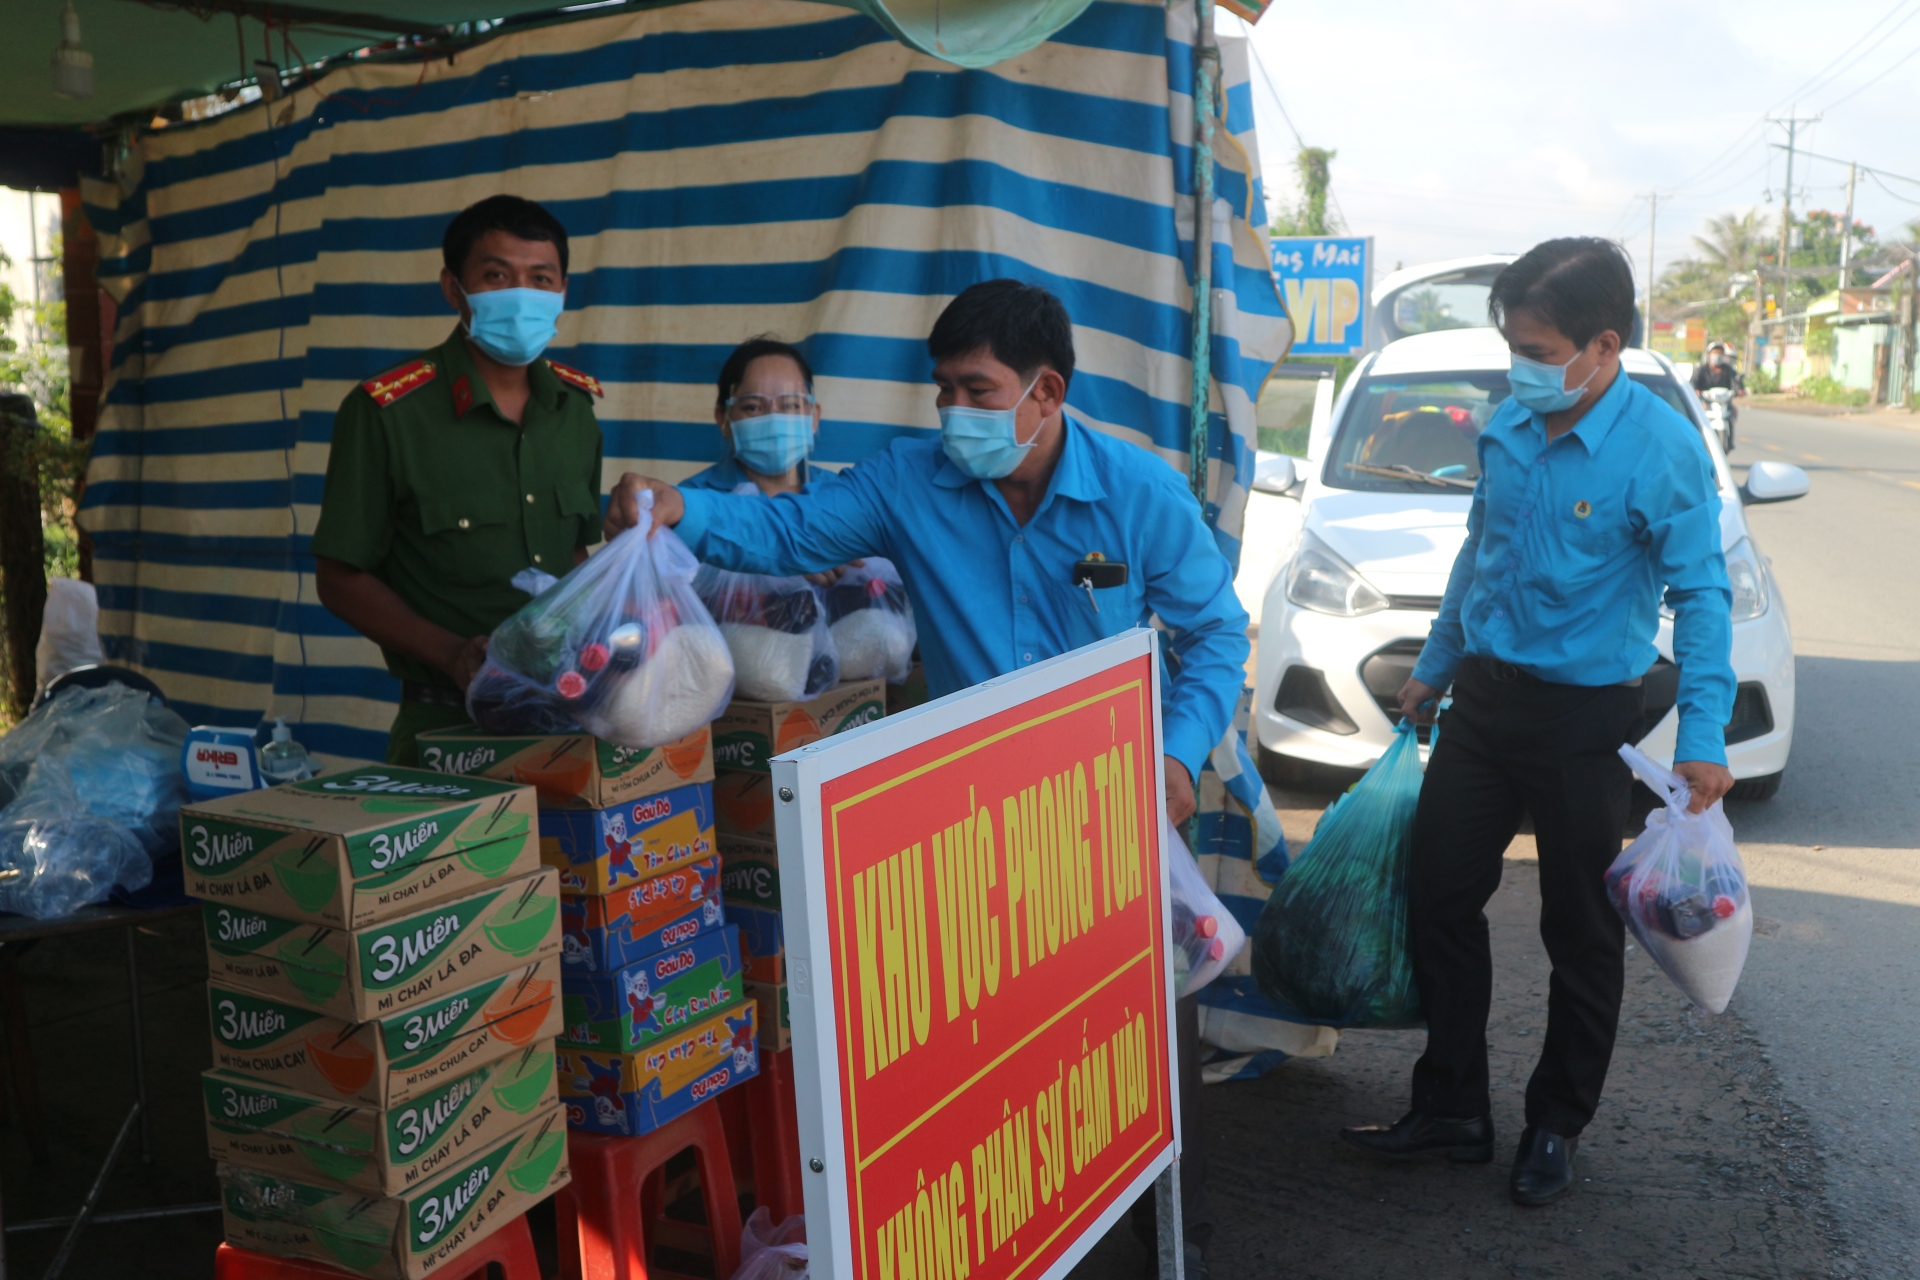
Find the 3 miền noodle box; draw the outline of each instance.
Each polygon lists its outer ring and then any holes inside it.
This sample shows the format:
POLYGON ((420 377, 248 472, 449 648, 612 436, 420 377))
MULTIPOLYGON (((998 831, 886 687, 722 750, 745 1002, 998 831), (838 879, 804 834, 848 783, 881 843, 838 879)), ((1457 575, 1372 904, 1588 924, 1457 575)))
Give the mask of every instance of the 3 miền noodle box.
POLYGON ((628 748, 583 733, 510 737, 483 734, 473 725, 423 732, 417 740, 419 766, 436 772, 483 777, 534 786, 542 807, 598 809, 684 785, 713 779, 714 773, 712 735, 708 726, 660 748, 628 748))
POLYGON ((356 1022, 281 1002, 212 980, 208 988, 214 1067, 251 1076, 266 1084, 319 1097, 389 1109, 455 1078, 540 1040, 555 1038, 561 1029, 560 964, 556 956, 443 995, 436 1000, 370 1021, 356 1022))
POLYGON ((229 796, 181 808, 180 821, 186 888, 191 895, 276 916, 353 929, 534 871, 539 866, 534 789, 527 786, 386 766, 367 766, 343 773, 229 796))
POLYGON ((389 1110, 341 1102, 268 1085, 252 1078, 216 1069, 201 1073, 209 1148, 212 1158, 301 1180, 319 1179, 379 1196, 399 1194, 429 1181, 465 1156, 558 1108, 553 1041, 542 1040, 470 1071, 389 1110))
POLYGON ((715 768, 770 773, 769 761, 774 756, 879 719, 886 714, 886 685, 881 679, 844 682, 810 700, 793 702, 760 702, 736 698, 713 724, 715 768))
POLYGON ((376 1197, 318 1180, 298 1179, 223 1162, 217 1166, 227 1241, 237 1246, 272 1255, 317 1261, 372 1280, 418 1280, 444 1273, 462 1253, 570 1181, 562 1110, 555 1109, 481 1149, 462 1153, 441 1175, 397 1196, 376 1197))
POLYGON ((744 1001, 737 1011, 721 1013, 634 1053, 557 1048, 556 1059, 559 1084, 570 1127, 619 1136, 649 1133, 736 1084, 759 1074, 759 1057, 755 1035, 756 1005, 744 1001))
POLYGON ((722 860, 721 891, 723 900, 730 906, 778 911, 781 906, 777 843, 773 840, 720 832, 717 839, 722 860))
POLYGON ((213 979, 282 1001, 360 1022, 435 999, 439 994, 561 953, 558 874, 544 867, 529 875, 351 931, 280 918, 221 903, 202 903, 210 973, 213 979))
POLYGON ((541 860, 561 871, 561 891, 571 894, 608 894, 715 854, 712 784, 703 781, 598 810, 541 810, 538 821, 541 860))

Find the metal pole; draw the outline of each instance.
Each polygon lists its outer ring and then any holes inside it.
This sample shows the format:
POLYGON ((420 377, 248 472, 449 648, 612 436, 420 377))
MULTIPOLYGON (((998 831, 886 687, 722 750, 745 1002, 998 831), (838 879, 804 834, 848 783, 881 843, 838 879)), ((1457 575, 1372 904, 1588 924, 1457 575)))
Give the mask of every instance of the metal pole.
POLYGON ((1215 102, 1219 80, 1220 56, 1214 33, 1213 0, 1195 0, 1196 26, 1194 45, 1193 104, 1195 221, 1194 226, 1193 325, 1191 359, 1190 487, 1205 514, 1209 472, 1210 443, 1212 214, 1214 201, 1213 147, 1215 102))
POLYGON ((1179 1185, 1179 1161, 1177 1157, 1156 1180, 1154 1186, 1157 1234, 1157 1273, 1160 1280, 1184 1280, 1184 1236, 1179 1185))
POLYGON ((136 1103, 129 1111, 113 1143, 109 1153, 88 1192, 68 1232, 44 1275, 43 1280, 56 1280, 67 1264, 79 1239, 89 1224, 97 1208, 107 1181, 117 1164, 134 1124, 145 1113, 141 1104, 136 1103))
POLYGON ((1793 162, 1798 120, 1792 113, 1797 108, 1795 104, 1786 123, 1788 128, 1788 142, 1786 150, 1785 184, 1783 189, 1782 212, 1778 263, 1784 273, 1790 266, 1790 239, 1793 162))
POLYGON ((1655 253, 1655 233, 1657 214, 1657 192, 1649 192, 1649 217, 1647 295, 1643 344, 1649 350, 1653 348, 1654 328, 1654 292, 1656 276, 1655 253))
POLYGON ((1853 247, 1852 225, 1854 220, 1854 209, 1857 163, 1850 163, 1845 211, 1842 231, 1841 261, 1838 276, 1838 289, 1844 289, 1850 286, 1850 263, 1853 247))

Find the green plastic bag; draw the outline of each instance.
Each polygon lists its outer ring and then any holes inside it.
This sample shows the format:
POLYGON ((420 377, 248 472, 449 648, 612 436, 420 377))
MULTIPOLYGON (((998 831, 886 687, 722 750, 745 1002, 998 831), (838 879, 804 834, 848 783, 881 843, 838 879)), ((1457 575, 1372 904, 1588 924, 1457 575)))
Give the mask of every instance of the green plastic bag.
POLYGON ((1407 874, 1413 822, 1423 777, 1417 738, 1410 722, 1401 723, 1394 742, 1377 763, 1324 813, 1311 841, 1286 870, 1265 905, 1254 929, 1252 972, 1260 988, 1274 1002, 1311 1022, 1343 1028, 1394 1028, 1420 1025, 1424 1017, 1407 947, 1407 874))

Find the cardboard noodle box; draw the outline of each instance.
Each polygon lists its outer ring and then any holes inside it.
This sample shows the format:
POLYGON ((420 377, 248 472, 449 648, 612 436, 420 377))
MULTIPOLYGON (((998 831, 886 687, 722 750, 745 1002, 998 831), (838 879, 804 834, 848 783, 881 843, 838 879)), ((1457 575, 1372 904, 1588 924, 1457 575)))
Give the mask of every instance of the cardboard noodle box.
POLYGON ((736 698, 713 724, 715 765, 718 770, 740 770, 769 774, 771 757, 879 719, 886 715, 886 687, 883 680, 846 681, 810 700, 798 702, 758 702, 736 698))
POLYGON ((542 1040, 451 1080, 395 1108, 385 1110, 274 1088, 247 1077, 215 1069, 201 1073, 209 1149, 212 1158, 300 1180, 316 1178, 376 1195, 395 1195, 424 1183, 473 1152, 558 1107, 553 1041, 542 1040))
POLYGON ((791 1048, 791 1022, 787 984, 783 982, 776 984, 749 982, 744 985, 746 994, 757 1006, 758 1033, 760 1046, 766 1052, 778 1052, 791 1048))
POLYGON ((543 807, 598 809, 693 782, 710 781, 714 775, 712 735, 707 726, 661 748, 626 748, 583 733, 515 737, 487 735, 470 725, 426 732, 417 737, 419 767, 437 772, 482 777, 533 786, 543 807))
POLYGON ((773 841, 776 835, 774 816, 774 795, 770 774, 722 770, 717 773, 713 788, 716 828, 718 832, 773 841))
POLYGON ((380 1198, 316 1180, 287 1177, 223 1162, 217 1166, 227 1241, 266 1254, 320 1262, 370 1280, 418 1280, 448 1272, 459 1256, 495 1230, 570 1182, 562 1109, 552 1110, 482 1149, 462 1153, 442 1175, 404 1193, 380 1198))
POLYGON ((605 895, 561 895, 563 961, 570 971, 606 971, 619 968, 725 923, 721 894, 721 859, 716 855, 605 895))
POLYGON ((781 907, 777 844, 772 840, 721 832, 718 841, 722 860, 721 881, 721 896, 727 905, 778 911, 781 907))
POLYGON ((556 1067, 570 1127, 617 1136, 649 1133, 734 1085, 759 1074, 759 1058, 755 1034, 755 1005, 744 1002, 738 1011, 722 1013, 679 1034, 631 1054, 563 1048, 557 1049, 556 1067))
POLYGON ((186 891, 193 896, 282 917, 342 928, 356 928, 535 871, 540 863, 534 836, 535 800, 533 788, 388 766, 369 767, 185 806, 180 815, 186 891))
POLYGON ((558 876, 550 867, 530 875, 437 904, 417 913, 347 931, 278 918, 221 903, 203 902, 210 974, 214 978, 281 1001, 359 1022, 430 1000, 445 992, 561 953, 558 876))
POLYGON ((579 894, 608 894, 715 855, 712 784, 704 781, 599 810, 541 810, 538 819, 541 861, 560 870, 562 892, 579 894))
POLYGON ((779 983, 786 981, 784 962, 784 923, 781 911, 737 906, 729 906, 728 921, 738 926, 742 959, 747 979, 754 982, 779 983))
POLYGON ((372 1021, 355 1022, 291 1005, 212 981, 207 986, 215 1067, 253 1077, 261 1083, 319 1097, 389 1109, 420 1096, 461 1075, 541 1041, 555 1038, 561 1029, 560 966, 556 956, 535 964, 443 995, 437 1000, 372 1021))
POLYGON ((568 1047, 633 1051, 657 1042, 724 1009, 737 1009, 745 999, 737 930, 730 927, 699 934, 687 942, 608 973, 563 972, 563 1029, 560 1042, 568 1047))

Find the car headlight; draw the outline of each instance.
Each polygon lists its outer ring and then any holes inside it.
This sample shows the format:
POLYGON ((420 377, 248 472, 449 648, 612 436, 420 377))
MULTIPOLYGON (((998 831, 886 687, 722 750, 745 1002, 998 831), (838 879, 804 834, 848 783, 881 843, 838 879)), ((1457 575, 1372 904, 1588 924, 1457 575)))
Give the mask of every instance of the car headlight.
POLYGON ((1732 593, 1732 621, 1736 623, 1752 620, 1766 613, 1770 604, 1769 592, 1765 570, 1751 541, 1743 538, 1737 545, 1726 553, 1726 565, 1732 593))
MULTIPOLYGON (((1749 539, 1743 539, 1724 554, 1732 596, 1731 619, 1735 624, 1762 617, 1770 607, 1770 595, 1766 573, 1756 550, 1749 539)), ((1663 617, 1673 619, 1676 612, 1663 601, 1660 611, 1663 617)))
POLYGON ((1326 545, 1312 535, 1303 533, 1301 543, 1287 570, 1287 597, 1292 603, 1308 609, 1336 616, 1355 617, 1388 608, 1387 599, 1326 545))

